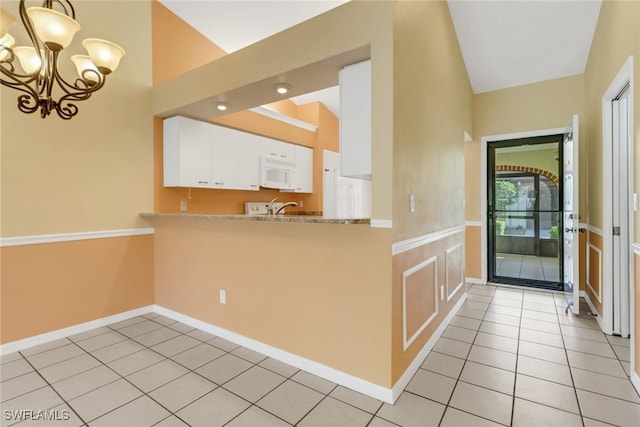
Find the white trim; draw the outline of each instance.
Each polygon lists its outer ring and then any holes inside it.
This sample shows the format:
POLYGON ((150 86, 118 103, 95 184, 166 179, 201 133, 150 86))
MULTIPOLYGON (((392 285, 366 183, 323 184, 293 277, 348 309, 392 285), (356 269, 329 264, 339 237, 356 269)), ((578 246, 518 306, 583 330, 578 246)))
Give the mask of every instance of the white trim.
POLYGON ((633 386, 636 390, 636 392, 640 394, 640 377, 633 369, 630 378, 631 382, 633 386))
POLYGON ((119 237, 125 237, 143 235, 154 234, 154 228, 135 228, 133 229, 107 230, 103 231, 82 232, 55 234, 38 235, 0 238, 0 247, 19 246, 24 245, 41 244, 95 239, 119 237))
POLYGON ((271 110, 267 108, 259 106, 259 107, 250 108, 249 110, 257 114, 291 125, 313 132, 317 131, 318 126, 312 124, 289 116, 283 114, 276 111, 271 110))
POLYGON ((466 283, 475 284, 485 285, 487 283, 484 281, 480 278, 469 277, 465 277, 465 281, 466 283))
POLYGON ((463 293, 458 301, 428 340, 398 381, 392 386, 392 400, 394 403, 404 390, 424 361, 453 318, 457 313, 467 298, 467 293, 463 293))
POLYGON ((391 229, 392 227, 392 220, 378 219, 371 219, 370 222, 370 227, 373 228, 380 228, 391 229))
POLYGON ((604 322, 598 311, 595 306, 592 302, 589 296, 586 292, 581 290, 580 293, 580 297, 584 298, 587 304, 590 308, 591 313, 593 313, 600 328, 605 334, 611 334, 611 330, 607 331, 605 328, 604 322))
POLYGON ((398 242, 392 244, 392 255, 396 255, 436 241, 465 231, 465 225, 456 227, 413 238, 398 242))
POLYGON ((139 308, 76 325, 15 341, 0 345, 0 355, 8 354, 28 348, 46 343, 94 329, 134 317, 153 312, 153 306, 149 305, 144 307, 139 308))
POLYGON ((598 234, 599 236, 603 237, 604 234, 602 230, 596 227, 589 224, 588 223, 586 227, 590 233, 598 234))
POLYGON ((465 226, 468 227, 481 227, 482 225, 482 221, 465 221, 465 226))
POLYGON ((280 349, 245 336, 160 306, 154 305, 154 312, 228 340, 234 343, 245 347, 318 376, 387 403, 393 403, 393 395, 392 390, 370 382, 314 361, 280 349))
POLYGON ((602 264, 603 266, 602 252, 600 249, 593 245, 589 242, 587 245, 586 262, 586 273, 585 282, 587 286, 591 291, 596 298, 598 302, 602 304, 602 295, 603 279, 602 264), (594 249, 599 255, 598 267, 599 277, 599 291, 596 293, 591 284, 589 279, 590 275, 590 264, 591 266, 590 248, 594 249))
MULTIPOLYGON (((461 271, 461 280, 456 286, 452 293, 449 287, 450 283, 449 276, 449 255, 459 248, 463 248, 465 246, 461 243, 457 243, 457 244, 453 246, 446 250, 445 261, 445 277, 446 297, 446 301, 449 302, 461 288, 464 284, 464 271, 462 267, 461 271)), ((461 268, 464 264, 464 258, 465 257, 461 256, 461 268)))
POLYGON ((631 248, 633 252, 634 253, 639 256, 640 256, 640 243, 634 242, 631 243, 631 248))
POLYGON ((547 129, 506 134, 494 135, 481 137, 481 173, 480 182, 481 220, 481 277, 483 282, 487 282, 488 274, 487 270, 488 260, 488 252, 487 248, 488 244, 487 215, 487 145, 488 141, 500 141, 552 135, 559 135, 565 133, 565 128, 556 128, 554 129, 547 129))
MULTIPOLYGON (((630 86, 629 91, 630 120, 629 127, 633 129, 634 106, 633 97, 634 92, 633 65, 633 56, 629 56, 609 86, 602 98, 602 200, 606 201, 613 193, 612 171, 613 123, 613 114, 612 101, 617 97, 628 81, 630 86)), ((608 279, 603 285, 603 296, 602 315, 606 326, 605 330, 613 331, 613 312, 614 308, 613 293, 613 236, 611 232, 603 233, 599 233, 603 238, 603 253, 607 254, 603 264, 603 277, 608 279)), ((628 174, 628 191, 630 195, 634 193, 633 171, 634 169, 633 158, 634 135, 632 131, 628 143, 629 150, 628 157, 629 161, 628 174)), ((603 218, 602 225, 604 230, 612 230, 613 225, 612 210, 603 208, 603 218)), ((634 216, 633 207, 630 206, 628 216, 629 242, 633 242, 634 232, 634 216)), ((634 347, 633 327, 634 323, 634 308, 632 303, 630 313, 631 337, 631 346, 634 347)), ((633 286, 630 286, 630 301, 633 302, 633 286)), ((629 283, 633 282, 633 276, 629 276, 629 283)), ((629 274, 634 267, 630 263, 629 274)), ((610 205, 604 202, 605 207, 610 205)))
POLYGON ((407 349, 439 313, 439 307, 437 271, 437 256, 434 256, 410 268, 402 273, 402 281, 403 329, 403 351, 406 351, 407 349), (416 272, 431 264, 434 264, 433 274, 434 292, 434 310, 433 312, 410 338, 407 338, 407 302, 406 291, 407 283, 406 279, 416 272))

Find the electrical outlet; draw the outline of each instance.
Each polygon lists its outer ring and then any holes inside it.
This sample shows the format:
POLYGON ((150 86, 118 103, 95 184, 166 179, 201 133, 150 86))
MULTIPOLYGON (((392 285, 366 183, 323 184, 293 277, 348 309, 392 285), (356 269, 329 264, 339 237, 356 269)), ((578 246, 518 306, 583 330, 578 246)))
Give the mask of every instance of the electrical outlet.
POLYGON ((220 304, 226 304, 226 291, 224 290, 220 290, 219 293, 219 300, 220 304))
POLYGON ((180 210, 183 211, 187 211, 187 201, 185 200, 181 200, 180 203, 180 210))
POLYGON ((414 213, 416 209, 416 205, 415 198, 414 194, 410 194, 410 212, 414 213))
POLYGON ((441 285, 441 300, 444 300, 445 295, 444 294, 445 290, 444 292, 444 285, 441 285))
POLYGON ((301 208, 305 207, 304 206, 304 203, 301 199, 298 203, 298 207, 301 208))

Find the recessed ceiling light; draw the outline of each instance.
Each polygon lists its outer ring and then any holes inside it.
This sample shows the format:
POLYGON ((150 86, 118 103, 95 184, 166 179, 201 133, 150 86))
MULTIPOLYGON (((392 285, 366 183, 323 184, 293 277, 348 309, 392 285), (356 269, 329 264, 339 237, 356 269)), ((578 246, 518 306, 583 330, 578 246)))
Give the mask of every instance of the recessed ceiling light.
POLYGON ((287 94, 292 87, 290 85, 283 83, 278 83, 280 84, 276 84, 275 88, 278 94, 287 94))
POLYGON ((228 110, 229 106, 230 105, 225 103, 219 102, 215 104, 217 105, 216 106, 217 110, 221 111, 225 111, 228 110))

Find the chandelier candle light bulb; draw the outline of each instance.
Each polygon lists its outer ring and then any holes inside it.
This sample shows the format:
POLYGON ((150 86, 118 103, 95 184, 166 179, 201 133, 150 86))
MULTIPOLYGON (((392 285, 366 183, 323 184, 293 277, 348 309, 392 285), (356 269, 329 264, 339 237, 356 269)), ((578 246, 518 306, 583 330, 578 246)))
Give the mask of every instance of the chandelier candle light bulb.
POLYGON ((25 7, 26 0, 19 0, 19 16, 31 42, 30 46, 13 47, 15 40, 7 31, 16 23, 16 18, 4 9, 0 9, 0 84, 18 91, 18 110, 29 114, 39 110, 42 118, 48 117, 53 110, 63 119, 70 119, 79 112, 75 102, 86 100, 95 92, 104 86, 107 75, 115 71, 125 53, 124 49, 118 45, 109 41, 95 38, 84 39, 83 44, 89 55, 72 55, 71 59, 75 66, 79 77, 67 82, 61 74, 58 65, 59 53, 70 45, 75 35, 82 28, 75 18, 75 11, 70 0, 44 0, 41 7, 25 7), (20 68, 26 73, 22 75, 20 68))

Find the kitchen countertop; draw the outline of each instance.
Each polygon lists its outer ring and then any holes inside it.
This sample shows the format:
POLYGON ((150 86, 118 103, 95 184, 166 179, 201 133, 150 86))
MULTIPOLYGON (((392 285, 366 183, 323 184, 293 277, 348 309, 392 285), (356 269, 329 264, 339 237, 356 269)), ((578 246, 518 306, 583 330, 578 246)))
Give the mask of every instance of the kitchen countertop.
POLYGON ((370 218, 343 218, 339 219, 333 218, 326 218, 322 216, 306 215, 255 215, 233 214, 205 214, 183 213, 141 213, 140 216, 146 218, 204 219, 209 220, 226 220, 249 221, 279 222, 292 223, 311 223, 334 224, 370 224, 370 218))

